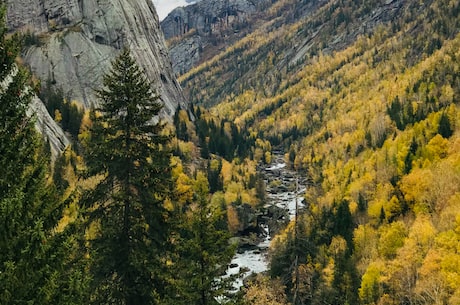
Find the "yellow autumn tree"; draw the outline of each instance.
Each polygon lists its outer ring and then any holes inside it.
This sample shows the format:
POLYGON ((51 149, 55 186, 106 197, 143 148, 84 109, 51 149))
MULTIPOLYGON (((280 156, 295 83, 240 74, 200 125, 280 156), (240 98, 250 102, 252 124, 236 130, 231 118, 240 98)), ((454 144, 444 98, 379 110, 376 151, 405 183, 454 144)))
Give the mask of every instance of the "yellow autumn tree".
POLYGON ((258 274, 253 280, 248 283, 248 287, 245 288, 244 303, 246 305, 288 305, 286 295, 284 290, 284 286, 280 280, 274 279, 270 279, 264 275, 258 274))

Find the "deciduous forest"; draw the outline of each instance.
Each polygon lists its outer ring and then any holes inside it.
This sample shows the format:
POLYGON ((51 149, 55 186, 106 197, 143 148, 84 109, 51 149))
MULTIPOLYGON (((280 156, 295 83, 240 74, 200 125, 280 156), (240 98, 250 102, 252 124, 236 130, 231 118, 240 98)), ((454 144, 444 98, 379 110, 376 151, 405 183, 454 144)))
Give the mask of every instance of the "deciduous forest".
POLYGON ((307 207, 296 225, 291 224, 272 241, 270 248, 270 281, 283 283, 288 300, 297 304, 458 304, 458 237, 460 172, 458 127, 459 123, 459 3, 455 1, 431 1, 422 3, 390 1, 372 1, 368 2, 344 1, 330 2, 297 22, 294 10, 303 6, 290 1, 279 1, 266 14, 274 19, 214 57, 179 78, 195 103, 209 107, 211 113, 234 124, 256 143, 267 140, 272 147, 282 147, 289 165, 308 176, 309 184, 305 196, 307 207), (303 46, 298 43, 305 36, 309 37, 304 57, 296 57, 295 52, 303 46), (386 13, 397 12, 391 19, 385 20, 386 13), (294 268, 296 256, 299 260, 298 268, 294 268))
POLYGON ((239 304, 429 305, 460 304, 460 1, 324 1, 312 8, 310 1, 278 0, 261 13, 248 35, 178 78, 191 104, 187 110, 179 107, 170 121, 157 117, 162 108, 161 99, 126 48, 114 60, 101 88, 97 88, 98 105, 86 110, 31 75, 20 59, 25 35, 7 33, 4 6, 0 11, 0 224, 0 304, 239 304), (242 208, 262 214, 267 203, 266 184, 259 168, 270 164, 280 152, 288 167, 306 177, 305 206, 294 219, 276 228, 266 254, 268 271, 247 277, 239 292, 231 289, 237 276, 223 277, 240 244, 233 242, 246 229, 242 208), (53 117, 73 141, 60 156, 53 156, 46 140, 35 127, 36 118, 27 111, 35 94, 41 97, 53 117))

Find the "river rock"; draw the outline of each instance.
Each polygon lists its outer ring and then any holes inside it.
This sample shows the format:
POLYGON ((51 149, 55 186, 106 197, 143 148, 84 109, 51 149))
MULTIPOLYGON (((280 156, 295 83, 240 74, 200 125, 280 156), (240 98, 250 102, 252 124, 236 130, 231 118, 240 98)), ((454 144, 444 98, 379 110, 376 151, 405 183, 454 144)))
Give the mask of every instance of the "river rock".
POLYGON ((257 216, 257 211, 250 205, 246 203, 241 204, 233 204, 233 206, 236 210, 238 216, 239 224, 238 232, 240 232, 240 234, 247 235, 252 232, 256 234, 259 230, 257 221, 258 217, 257 216))

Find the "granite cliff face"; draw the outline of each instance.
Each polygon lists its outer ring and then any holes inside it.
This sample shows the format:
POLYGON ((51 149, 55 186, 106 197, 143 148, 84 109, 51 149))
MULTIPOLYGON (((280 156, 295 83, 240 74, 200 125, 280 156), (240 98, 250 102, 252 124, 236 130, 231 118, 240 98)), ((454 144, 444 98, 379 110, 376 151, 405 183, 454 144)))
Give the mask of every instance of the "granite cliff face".
MULTIPOLYGON (((44 135, 50 146, 50 149, 53 157, 57 156, 71 143, 60 126, 52 119, 45 106, 37 96, 33 96, 26 114, 34 119, 36 128, 44 135)), ((17 67, 13 67, 8 75, 0 81, 0 92, 4 92, 10 85, 19 70, 17 67)), ((31 91, 31 88, 26 89, 31 91)))
POLYGON ((204 0, 189 6, 176 8, 161 22, 161 27, 164 33, 166 39, 183 35, 192 29, 196 29, 198 33, 205 34, 212 34, 213 31, 218 31, 219 29, 233 26, 242 21, 256 11, 257 7, 260 3, 267 2, 267 0, 258 0, 254 1, 244 0, 220 0, 216 1, 204 0))
POLYGON ((256 13, 271 3, 273 0, 203 0, 190 6, 175 8, 161 23, 161 27, 166 39, 171 43, 169 47, 174 71, 180 74, 186 72, 198 63, 211 57, 220 46, 226 45, 231 43, 244 35, 244 32, 248 30, 249 19, 256 13))
POLYGON ((44 104, 38 97, 34 97, 28 110, 28 114, 32 116, 36 119, 36 127, 46 138, 50 145, 51 152, 53 157, 59 156, 70 143, 70 141, 67 137, 62 129, 53 119, 48 112, 44 104))
POLYGON ((11 30, 31 33, 37 42, 29 46, 23 56, 27 65, 43 81, 50 80, 52 84, 63 89, 65 95, 82 103, 87 107, 97 102, 94 97, 94 89, 101 84, 103 74, 107 72, 113 59, 125 44, 130 47, 134 56, 156 88, 165 105, 164 115, 170 119, 179 103, 186 109, 184 97, 172 71, 170 60, 152 0, 7 0, 7 12, 8 25, 11 30))

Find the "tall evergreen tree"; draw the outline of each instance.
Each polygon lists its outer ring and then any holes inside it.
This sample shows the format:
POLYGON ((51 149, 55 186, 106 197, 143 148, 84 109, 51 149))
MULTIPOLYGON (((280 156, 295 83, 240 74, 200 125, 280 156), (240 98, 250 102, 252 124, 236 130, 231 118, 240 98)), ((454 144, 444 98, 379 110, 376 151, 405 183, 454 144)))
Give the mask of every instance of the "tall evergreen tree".
POLYGON ((89 220, 99 228, 90 245, 91 269, 93 277, 93 303, 137 305, 146 304, 157 304, 164 293, 163 270, 163 252, 168 234, 166 222, 167 214, 164 203, 171 189, 170 153, 167 147, 169 136, 163 135, 164 125, 154 119, 162 109, 162 105, 145 76, 130 54, 126 47, 114 61, 110 72, 104 77, 103 88, 97 91, 101 106, 96 109, 90 138, 87 143, 87 155, 88 173, 102 177, 97 185, 84 199, 89 211, 89 220))
POLYGON ((230 289, 234 279, 233 277, 221 277, 235 252, 235 247, 229 243, 230 233, 219 226, 226 214, 218 207, 212 206, 209 201, 209 188, 208 181, 204 174, 199 171, 194 185, 195 197, 181 224, 180 236, 177 249, 178 260, 173 267, 178 271, 176 275, 178 279, 176 283, 177 297, 174 304, 184 304, 206 305, 217 304, 217 299, 230 289))
POLYGON ((440 118, 438 130, 438 133, 445 138, 449 138, 453 134, 454 130, 453 130, 448 116, 446 112, 444 111, 443 111, 440 118))
POLYGON ((32 97, 32 91, 29 86, 29 75, 24 69, 15 63, 15 59, 19 52, 21 44, 18 34, 6 39, 5 7, 0 0, 0 169, 0 304, 77 304, 81 302, 84 291, 83 273, 73 273, 75 269, 65 268, 71 265, 70 251, 74 249, 75 241, 68 230, 57 233, 55 229, 62 215, 62 211, 65 205, 59 197, 50 179, 49 162, 42 137, 36 132, 33 119, 26 114, 32 97))

